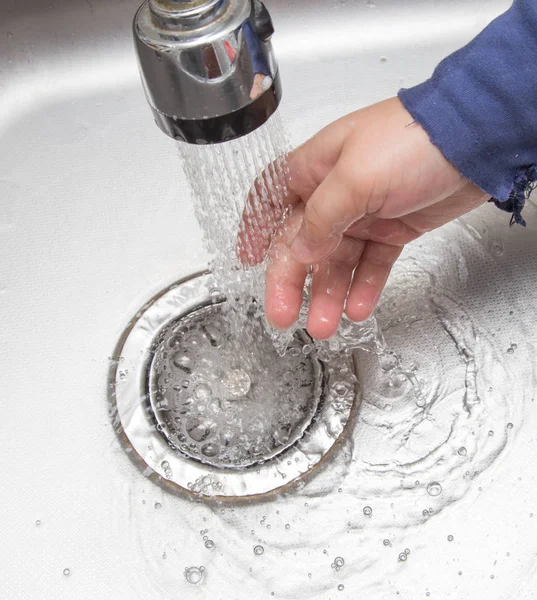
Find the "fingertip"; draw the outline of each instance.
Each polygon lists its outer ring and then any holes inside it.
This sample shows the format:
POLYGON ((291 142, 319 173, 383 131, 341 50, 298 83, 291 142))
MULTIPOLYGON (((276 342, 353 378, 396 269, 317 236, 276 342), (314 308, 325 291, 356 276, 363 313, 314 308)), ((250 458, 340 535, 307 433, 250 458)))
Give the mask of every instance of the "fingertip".
POLYGON ((321 341, 327 340, 333 337, 335 334, 339 325, 339 322, 336 323, 330 322, 327 318, 323 317, 314 320, 309 318, 306 327, 308 333, 313 339, 321 341))
POLYGON ((299 290, 289 289, 284 289, 274 286, 268 286, 265 302, 265 311, 266 317, 270 324, 277 329, 282 330, 290 328, 298 319, 302 302, 302 296, 299 290))
POLYGON ((266 312, 266 317, 268 321, 275 329, 282 330, 286 330, 293 326, 298 319, 298 311, 283 309, 275 307, 269 304, 267 304, 265 308, 266 312))
POLYGON ((309 309, 307 324, 307 332, 314 338, 318 340, 327 340, 335 335, 339 326, 343 312, 343 301, 339 302, 335 302, 330 296, 324 295, 314 294, 309 309))
POLYGON ((350 320, 354 322, 362 322, 366 320, 371 317, 377 305, 378 301, 374 300, 363 300, 351 303, 348 302, 345 311, 345 313, 350 320))

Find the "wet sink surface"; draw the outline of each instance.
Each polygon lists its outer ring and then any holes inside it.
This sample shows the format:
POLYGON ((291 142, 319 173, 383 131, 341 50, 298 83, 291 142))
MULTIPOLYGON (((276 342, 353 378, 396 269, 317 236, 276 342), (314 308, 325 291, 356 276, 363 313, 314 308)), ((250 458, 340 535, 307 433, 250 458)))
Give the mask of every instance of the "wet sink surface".
MULTIPOLYGON (((154 126, 139 83, 129 27, 138 1, 9 2, 0 6, 0 357, 2 389, 0 519, 4 542, 0 551, 0 596, 12 599, 159 598, 421 598, 480 598, 533 597, 537 523, 534 494, 536 449, 533 395, 535 390, 534 269, 537 262, 537 211, 531 202, 527 209, 528 229, 508 229, 506 216, 489 206, 410 246, 398 268, 378 315, 389 343, 427 382, 437 378, 435 411, 403 445, 399 437, 408 418, 403 399, 380 389, 372 356, 361 357, 365 405, 355 436, 328 469, 307 486, 270 503, 219 507, 187 502, 153 485, 131 464, 114 433, 108 413, 107 392, 108 358, 134 312, 158 291, 205 266, 207 261, 175 145, 154 126), (468 470, 462 462, 445 471, 454 456, 465 458, 451 433, 465 392, 475 383, 483 411, 474 415, 475 446, 467 444, 468 470), (200 583, 190 583, 183 570, 204 565, 200 583), (335 557, 343 557, 346 565, 332 569, 335 557), (209 550, 204 535, 215 542, 209 550)), ((285 90, 281 113, 296 144, 333 119, 424 80, 442 57, 464 43, 510 4, 505 1, 340 1, 268 2, 278 31, 275 43, 285 90)))

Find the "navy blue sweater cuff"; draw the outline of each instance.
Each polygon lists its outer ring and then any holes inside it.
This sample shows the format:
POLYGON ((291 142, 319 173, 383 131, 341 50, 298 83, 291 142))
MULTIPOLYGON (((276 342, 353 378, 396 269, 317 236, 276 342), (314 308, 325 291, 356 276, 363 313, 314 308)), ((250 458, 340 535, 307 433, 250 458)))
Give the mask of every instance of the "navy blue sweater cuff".
POLYGON ((441 62, 430 79, 419 85, 399 92, 400 99, 416 121, 426 130, 431 140, 463 175, 491 196, 499 207, 513 213, 513 220, 522 224, 521 209, 537 178, 537 3, 533 0, 515 0, 512 7, 494 21, 470 43, 441 62))

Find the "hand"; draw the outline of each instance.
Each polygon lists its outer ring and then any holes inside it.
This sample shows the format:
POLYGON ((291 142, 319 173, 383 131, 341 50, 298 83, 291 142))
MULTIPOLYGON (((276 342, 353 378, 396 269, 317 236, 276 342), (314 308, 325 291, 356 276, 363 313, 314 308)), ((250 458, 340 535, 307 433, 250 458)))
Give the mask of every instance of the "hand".
POLYGON ((301 305, 308 265, 315 265, 307 327, 313 338, 326 339, 335 334, 344 310, 352 321, 363 321, 372 314, 393 266, 405 244, 475 208, 489 198, 484 192, 464 178, 431 142, 426 133, 413 119, 396 97, 350 114, 329 125, 290 155, 290 193, 287 198, 275 200, 252 216, 253 202, 245 210, 239 241, 239 253, 244 263, 261 263, 268 249, 266 296, 266 316, 276 328, 288 328, 297 320, 301 305), (282 216, 283 206, 294 206, 289 217, 274 231, 270 224, 282 216), (254 228, 261 220, 262 228, 254 228))

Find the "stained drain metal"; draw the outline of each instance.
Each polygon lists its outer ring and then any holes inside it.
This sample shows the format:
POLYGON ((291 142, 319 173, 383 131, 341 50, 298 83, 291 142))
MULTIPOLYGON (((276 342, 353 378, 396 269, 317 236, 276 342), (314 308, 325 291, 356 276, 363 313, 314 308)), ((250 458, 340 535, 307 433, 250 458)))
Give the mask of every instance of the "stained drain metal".
POLYGON ((217 290, 211 273, 203 273, 172 286, 139 311, 122 338, 114 358, 111 379, 112 401, 116 411, 116 425, 129 453, 134 452, 146 475, 154 473, 190 492, 215 496, 245 496, 261 494, 284 486, 314 468, 330 450, 347 425, 357 394, 352 356, 340 353, 321 362, 306 332, 298 332, 285 357, 278 356, 269 337, 264 334, 261 323, 254 320, 251 334, 255 339, 256 356, 233 343, 229 324, 222 309, 225 299, 217 290))

